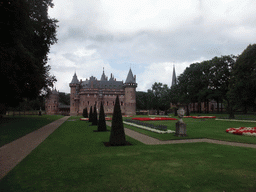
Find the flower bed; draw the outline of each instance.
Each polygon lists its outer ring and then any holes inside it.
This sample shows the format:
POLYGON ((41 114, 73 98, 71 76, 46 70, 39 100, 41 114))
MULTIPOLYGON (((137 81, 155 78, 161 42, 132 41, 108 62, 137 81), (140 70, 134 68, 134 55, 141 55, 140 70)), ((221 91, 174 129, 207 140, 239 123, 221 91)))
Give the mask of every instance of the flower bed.
POLYGON ((151 117, 153 118, 146 117, 144 118, 132 118, 133 120, 146 121, 155 121, 170 120, 178 120, 176 118, 172 118, 162 117, 153 117, 155 118, 151 117))
POLYGON ((254 136, 256 136, 256 127, 241 127, 237 128, 232 128, 226 129, 227 134, 228 133, 232 133, 238 135, 254 136))
POLYGON ((188 118, 201 119, 207 118, 212 119, 216 118, 216 116, 184 116, 184 118, 188 118))

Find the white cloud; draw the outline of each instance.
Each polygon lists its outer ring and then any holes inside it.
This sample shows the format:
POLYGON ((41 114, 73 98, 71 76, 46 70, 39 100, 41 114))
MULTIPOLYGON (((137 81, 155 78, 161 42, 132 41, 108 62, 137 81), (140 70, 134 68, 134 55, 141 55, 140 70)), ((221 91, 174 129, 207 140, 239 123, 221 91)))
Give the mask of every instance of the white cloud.
POLYGON ((248 45, 256 42, 256 1, 252 0, 218 0, 212 1, 196 0, 198 1, 184 0, 177 1, 171 0, 142 0, 138 1, 132 0, 117 0, 89 1, 79 0, 75 1, 67 0, 54 0, 55 7, 49 10, 50 16, 59 20, 58 37, 58 43, 51 47, 50 59, 49 63, 52 68, 51 73, 58 78, 57 89, 59 85, 63 91, 69 92, 68 84, 71 80, 74 73, 76 71, 79 79, 84 79, 93 76, 100 78, 104 66, 106 75, 110 78, 110 73, 113 73, 117 80, 125 80, 130 67, 132 68, 134 74, 137 76, 138 86, 137 90, 147 91, 154 82, 161 82, 170 86, 172 75, 172 65, 175 63, 177 77, 187 67, 195 61, 200 61, 213 58, 215 56, 234 54, 235 55, 241 53, 248 45))

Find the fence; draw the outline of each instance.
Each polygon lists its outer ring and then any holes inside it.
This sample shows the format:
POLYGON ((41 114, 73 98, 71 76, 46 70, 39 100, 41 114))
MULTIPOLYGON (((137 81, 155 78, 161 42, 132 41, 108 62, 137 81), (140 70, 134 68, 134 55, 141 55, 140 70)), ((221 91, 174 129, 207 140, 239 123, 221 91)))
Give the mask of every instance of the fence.
MULTIPOLYGON (((39 110, 34 110, 36 111, 7 111, 6 114, 8 116, 13 116, 28 115, 39 115, 39 110)), ((42 116, 44 114, 46 114, 45 111, 41 111, 42 116)))

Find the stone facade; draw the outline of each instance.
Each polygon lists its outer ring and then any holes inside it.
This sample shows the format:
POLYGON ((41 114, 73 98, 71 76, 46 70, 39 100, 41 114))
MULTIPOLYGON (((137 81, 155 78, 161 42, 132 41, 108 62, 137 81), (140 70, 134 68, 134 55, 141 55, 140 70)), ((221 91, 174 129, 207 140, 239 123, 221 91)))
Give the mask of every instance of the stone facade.
POLYGON ((122 114, 129 115, 136 115, 136 86, 137 88, 136 77, 132 73, 131 68, 124 84, 123 81, 118 81, 114 78, 112 74, 109 80, 105 75, 104 70, 100 80, 98 80, 92 76, 84 81, 80 80, 79 82, 76 73, 75 73, 71 82, 69 85, 71 90, 70 99, 70 116, 78 115, 82 115, 83 109, 87 107, 88 113, 90 108, 90 107, 95 105, 98 112, 100 108, 100 103, 103 102, 104 110, 105 114, 112 114, 113 112, 115 100, 117 95, 119 96, 121 110, 122 114))

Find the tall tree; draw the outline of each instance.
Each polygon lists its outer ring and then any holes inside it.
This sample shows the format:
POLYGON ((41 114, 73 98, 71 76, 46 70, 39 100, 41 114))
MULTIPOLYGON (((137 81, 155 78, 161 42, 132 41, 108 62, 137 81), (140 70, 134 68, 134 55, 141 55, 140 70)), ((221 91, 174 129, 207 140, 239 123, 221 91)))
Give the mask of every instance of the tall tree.
POLYGON ((90 107, 89 118, 89 122, 92 122, 93 121, 93 117, 92 106, 90 107))
POLYGON ((251 45, 251 43, 242 53, 240 56, 238 56, 237 60, 234 65, 231 82, 229 88, 230 88, 229 93, 229 97, 231 100, 232 105, 233 105, 238 108, 238 107, 242 107, 244 111, 244 113, 247 113, 248 107, 253 105, 255 110, 256 94, 256 44, 251 45))
POLYGON ((94 106, 94 110, 92 118, 92 125, 97 125, 98 123, 97 113, 96 104, 94 106))
POLYGON ((49 50, 51 45, 57 42, 56 34, 57 20, 49 18, 48 13, 48 8, 53 7, 52 0, 40 0, 36 1, 20 0, 9 0, 1 2, 0 7, 0 12, 5 16, 0 19, 0 29, 4 35, 1 36, 0 41, 0 72, 1 70, 0 80, 5 88, 5 92, 1 96, 0 106, 17 106, 20 101, 24 98, 36 98, 40 93, 42 89, 47 90, 50 85, 51 87, 56 80, 57 79, 49 74, 50 67, 47 63, 49 50))

